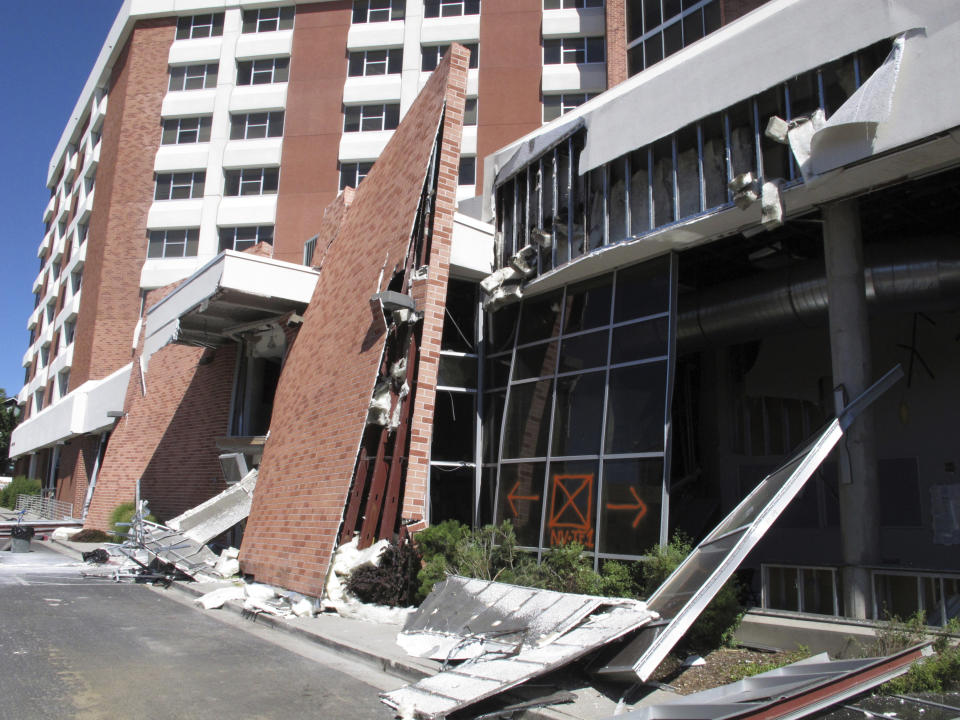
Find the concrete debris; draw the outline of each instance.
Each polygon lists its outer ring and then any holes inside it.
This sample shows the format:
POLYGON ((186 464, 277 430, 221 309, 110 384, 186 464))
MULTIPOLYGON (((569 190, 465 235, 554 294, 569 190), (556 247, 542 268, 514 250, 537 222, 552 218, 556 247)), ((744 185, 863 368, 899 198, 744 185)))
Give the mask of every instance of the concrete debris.
POLYGON ((240 566, 238 558, 239 554, 239 549, 231 547, 222 551, 214 569, 217 574, 224 578, 229 578, 239 574, 240 570, 240 566))
POLYGON ((482 280, 480 286, 484 294, 483 301, 484 310, 493 310, 508 303, 520 300, 522 296, 521 285, 525 274, 511 264, 497 270, 482 280))
POLYGON ((531 231, 531 240, 543 249, 550 249, 553 245, 553 239, 552 234, 541 228, 536 228, 531 231))
POLYGON ((77 533, 77 527, 59 527, 54 529, 51 535, 51 539, 62 541, 68 541, 72 535, 77 533))
POLYGON ((246 598, 246 593, 243 585, 233 585, 228 587, 220 588, 205 594, 194 601, 208 610, 221 608, 226 602, 233 600, 241 600, 246 598))
POLYGON ((249 515, 254 490, 258 475, 258 469, 253 469, 247 473, 240 482, 231 486, 226 490, 201 504, 168 521, 167 526, 196 542, 202 544, 209 542, 244 519, 249 515))
POLYGON ((788 140, 788 133, 790 126, 788 122, 779 117, 774 115, 769 118, 765 132, 765 136, 781 144, 787 144, 788 140))
POLYGON ((367 424, 382 426, 389 425, 391 418, 391 383, 382 381, 375 385, 368 410, 367 420, 367 424))
POLYGON ((761 199, 761 224, 765 229, 770 230, 783 225, 784 212, 780 190, 780 185, 778 181, 768 181, 763 183, 761 199))
POLYGON ((294 615, 299 618, 310 617, 314 616, 314 605, 308 598, 302 598, 292 604, 291 609, 294 615))
POLYGON ((733 198, 735 205, 743 211, 759 199, 758 182, 751 172, 747 172, 734 177, 728 184, 728 188, 733 194, 733 198))

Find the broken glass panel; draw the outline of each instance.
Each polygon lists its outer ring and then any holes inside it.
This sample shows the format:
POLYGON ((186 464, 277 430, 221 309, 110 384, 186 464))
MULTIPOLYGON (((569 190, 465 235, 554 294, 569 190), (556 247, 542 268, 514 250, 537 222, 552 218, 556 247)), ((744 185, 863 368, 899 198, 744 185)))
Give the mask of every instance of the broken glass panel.
POLYGON ((487 352, 492 353, 511 350, 514 343, 520 304, 508 305, 494 313, 487 315, 485 325, 485 331, 487 342, 487 352))
POLYGON ((656 141, 653 145, 653 173, 652 177, 654 212, 654 225, 657 227, 671 223, 676 219, 675 210, 673 143, 672 136, 656 141))
POLYGON ((475 432, 475 395, 471 393, 462 393, 440 390, 436 393, 432 441, 431 459, 439 461, 474 461, 475 432))
POLYGON ((691 125, 684 128, 677 133, 677 178, 679 207, 678 218, 688 217, 699 213, 701 204, 699 161, 697 131, 696 125, 691 125))
POLYGON ((703 176, 706 210, 727 203, 727 176, 726 149, 723 119, 719 113, 704 119, 701 123, 702 139, 702 158, 703 176))
POLYGON ((561 377, 557 381, 557 393, 553 432, 552 452, 553 456, 595 455, 600 445, 602 422, 605 373, 601 371, 587 374, 561 377))
POLYGON ((729 133, 730 151, 733 177, 749 172, 756 173, 755 135, 752 102, 748 100, 740 103, 729 109, 726 114, 729 127, 729 133))
POLYGON ((441 349, 465 352, 476 352, 476 343, 477 287, 475 283, 451 279, 448 284, 441 349))
MULTIPOLYGON (((789 147, 773 140, 761 132, 761 142, 763 166, 762 176, 764 180, 782 179, 789 179, 789 147)), ((771 116, 775 116, 788 120, 788 115, 785 100, 784 85, 779 85, 769 89, 758 96, 758 113, 762 131, 771 116)))
POLYGON ((474 467, 446 467, 433 465, 430 470, 430 523, 437 523, 447 520, 456 520, 467 525, 473 524, 473 509, 474 467))
POLYGON ((626 212, 626 155, 613 161, 609 165, 609 190, 608 194, 609 242, 614 243, 619 242, 627 237, 626 212))
POLYGON ((605 165, 591 171, 588 175, 588 192, 587 225, 588 241, 590 250, 598 248, 605 244, 606 207, 605 198, 605 165))
POLYGON ((442 386, 474 389, 477 385, 477 357, 441 354, 439 360, 437 385, 442 386))
POLYGON ((557 191, 557 206, 555 220, 555 241, 556 249, 554 265, 561 265, 570 259, 569 239, 570 235, 570 197, 571 167, 569 141, 560 144, 557 149, 556 183, 557 191))
POLYGON ((600 515, 599 551, 603 553, 635 556, 640 555, 659 541, 663 484, 663 460, 658 458, 605 461, 603 468, 603 488, 600 515))
POLYGON ((484 411, 482 442, 483 446, 483 462, 494 462, 498 461, 502 418, 506 392, 487 393, 484 396, 484 411))
POLYGON ((505 387, 508 383, 510 370, 511 354, 501 354, 496 356, 488 358, 485 364, 485 371, 484 382, 485 388, 495 389, 496 388, 505 387))
POLYGON ((542 176, 541 201, 541 210, 542 226, 544 231, 551 234, 551 242, 549 246, 540 248, 540 271, 545 272, 553 267, 553 240, 556 236, 556 230, 554 226, 554 196, 556 191, 554 166, 555 160, 555 152, 551 152, 541 159, 542 176))
POLYGON ((525 344, 558 336, 560 328, 560 310, 562 291, 558 291, 524 301, 523 306, 523 316, 517 340, 517 344, 525 344))
POLYGON ((651 207, 648 162, 649 153, 647 147, 630 153, 630 172, 631 170, 629 197, 630 213, 630 235, 637 235, 650 230, 650 213, 651 207))
POLYGON ((544 462, 501 464, 497 498, 497 521, 508 519, 513 523, 519 545, 527 547, 537 547, 539 543, 545 466, 544 462))
POLYGON ((522 458, 545 457, 547 452, 550 414, 552 402, 553 380, 541 380, 514 385, 510 388, 506 417, 505 436, 503 440, 503 458, 522 458))

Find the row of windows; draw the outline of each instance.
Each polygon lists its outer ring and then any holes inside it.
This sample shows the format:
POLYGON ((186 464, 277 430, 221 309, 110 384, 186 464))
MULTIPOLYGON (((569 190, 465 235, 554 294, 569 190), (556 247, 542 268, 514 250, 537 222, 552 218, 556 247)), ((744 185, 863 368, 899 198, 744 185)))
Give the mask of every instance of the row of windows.
MULTIPOLYGON (((405 16, 405 0, 354 0, 352 20, 354 24, 384 22, 395 20, 402 20, 405 16)), ((480 13, 480 0, 426 0, 424 4, 424 16, 427 18, 475 15, 480 13)), ((543 0, 543 9, 578 9, 604 6, 604 0, 543 0)))
MULTIPOLYGON (((346 162, 340 163, 340 189, 351 187, 356 188, 370 171, 373 165, 372 161, 364 162, 346 162)), ((458 185, 476 185, 476 157, 460 157, 458 185)))
MULTIPOLYGON (((182 228, 150 231, 148 243, 148 258, 173 258, 196 257, 198 253, 199 239, 199 228, 182 228)), ((273 225, 262 226, 226 227, 219 228, 219 251, 230 250, 241 252, 261 242, 273 243, 273 225)))
MULTIPOLYGON (((278 188, 279 168, 244 168, 224 171, 224 196, 240 196, 276 194, 278 188)), ((154 200, 163 200, 201 198, 204 194, 206 173, 202 171, 187 171, 174 173, 157 173, 156 178, 154 200)))
POLYGON ((600 63, 605 61, 604 38, 600 37, 579 37, 548 39, 543 40, 543 61, 545 65, 556 64, 571 64, 600 63))
MULTIPOLYGON (((284 116, 283 111, 275 111, 232 115, 230 139, 253 139, 269 137, 279 137, 283 136, 284 116)), ((162 120, 162 145, 201 143, 210 141, 212 116, 204 116, 169 118, 162 120)))
MULTIPOLYGON (((292 6, 276 8, 265 8, 243 11, 242 33, 258 33, 292 29, 296 9, 292 6)), ((202 14, 178 18, 176 39, 190 39, 223 36, 224 13, 220 13, 202 14)))
MULTIPOLYGON (((279 57, 237 62, 236 84, 240 86, 287 82, 289 75, 289 57, 279 57)), ((173 91, 193 90, 211 88, 217 85, 219 70, 218 63, 170 66, 168 90, 173 91)))
MULTIPOLYGON (((358 51, 349 53, 348 73, 349 77, 374 76, 392 74, 400 74, 402 69, 403 52, 402 48, 358 51)), ((448 49, 450 45, 422 46, 421 71, 431 71, 435 69, 448 49)), ((464 43, 465 47, 470 51, 469 67, 475 70, 478 66, 478 43, 464 43)))

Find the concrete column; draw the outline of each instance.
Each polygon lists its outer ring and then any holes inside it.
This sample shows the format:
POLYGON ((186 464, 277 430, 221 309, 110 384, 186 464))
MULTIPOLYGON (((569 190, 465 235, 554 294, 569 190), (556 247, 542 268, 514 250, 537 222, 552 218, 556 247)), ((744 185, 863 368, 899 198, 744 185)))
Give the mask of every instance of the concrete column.
MULTIPOLYGON (((829 304, 829 322, 833 379, 837 412, 869 386, 872 376, 869 329, 865 290, 863 251, 858 202, 849 199, 822 208, 824 245, 829 304)), ((868 410, 859 417, 839 444, 839 497, 843 562, 842 577, 845 615, 865 619, 872 610, 869 572, 862 566, 876 563, 879 555, 879 520, 877 494, 877 466, 873 414, 868 410)))

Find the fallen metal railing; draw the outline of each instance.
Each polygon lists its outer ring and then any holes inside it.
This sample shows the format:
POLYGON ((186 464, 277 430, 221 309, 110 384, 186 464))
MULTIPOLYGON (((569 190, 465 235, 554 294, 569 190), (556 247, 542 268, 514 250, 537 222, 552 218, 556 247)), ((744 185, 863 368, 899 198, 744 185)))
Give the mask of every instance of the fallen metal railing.
POLYGON ((32 516, 47 520, 56 520, 73 519, 73 503, 55 500, 51 498, 44 498, 40 496, 20 494, 17 499, 16 511, 23 511, 32 516))

